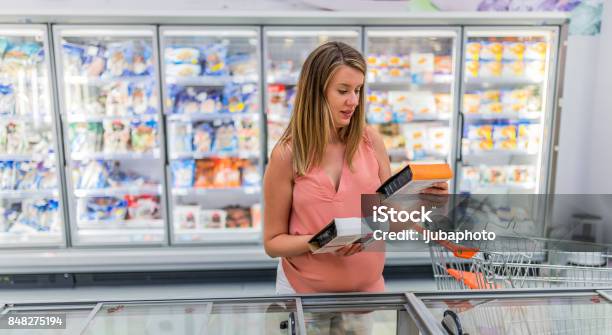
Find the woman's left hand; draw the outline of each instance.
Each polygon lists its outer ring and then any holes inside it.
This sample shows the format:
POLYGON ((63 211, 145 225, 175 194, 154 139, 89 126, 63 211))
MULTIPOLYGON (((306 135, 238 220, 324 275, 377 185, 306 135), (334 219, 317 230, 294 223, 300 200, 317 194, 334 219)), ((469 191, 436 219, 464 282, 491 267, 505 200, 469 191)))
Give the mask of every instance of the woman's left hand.
POLYGON ((449 194, 448 189, 449 187, 447 182, 438 182, 433 184, 432 185, 432 186, 428 188, 424 189, 419 192, 422 194, 443 195, 447 195, 449 194))

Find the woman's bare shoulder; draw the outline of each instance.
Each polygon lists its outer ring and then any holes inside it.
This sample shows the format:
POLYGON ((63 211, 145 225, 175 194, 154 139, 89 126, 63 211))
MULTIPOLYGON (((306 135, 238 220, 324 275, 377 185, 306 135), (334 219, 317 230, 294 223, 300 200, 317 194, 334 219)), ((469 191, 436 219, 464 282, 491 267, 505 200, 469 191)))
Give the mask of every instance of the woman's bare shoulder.
POLYGON ((291 147, 289 143, 277 143, 273 149, 270 155, 269 163, 269 167, 272 167, 275 174, 293 176, 293 165, 292 161, 293 157, 291 147))
POLYGON ((368 124, 365 128, 364 133, 366 138, 371 144, 373 148, 377 154, 386 155, 386 149, 382 137, 379 133, 373 126, 369 125, 368 124))

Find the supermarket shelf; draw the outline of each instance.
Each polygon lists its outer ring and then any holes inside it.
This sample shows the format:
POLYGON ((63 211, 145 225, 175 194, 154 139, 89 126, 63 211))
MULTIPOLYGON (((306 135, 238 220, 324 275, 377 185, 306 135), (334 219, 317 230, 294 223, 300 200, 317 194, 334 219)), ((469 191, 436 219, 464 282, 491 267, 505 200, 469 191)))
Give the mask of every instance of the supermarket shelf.
POLYGON ((531 112, 527 113, 486 113, 488 114, 480 113, 476 113, 472 114, 466 113, 464 115, 467 120, 478 120, 501 119, 518 119, 539 120, 545 115, 541 112, 531 112))
POLYGON ((216 158, 217 157, 233 157, 247 159, 259 159, 259 153, 254 153, 232 152, 211 152, 207 153, 197 152, 184 152, 180 153, 174 153, 170 154, 170 160, 189 159, 216 158))
POLYGON ((150 120, 157 120, 159 115, 151 113, 145 114, 121 115, 89 115, 88 112, 83 111, 79 113, 72 113, 68 114, 67 119, 68 123, 79 122, 102 122, 106 120, 121 120, 125 121, 136 120, 141 120, 145 121, 150 120))
POLYGON ((415 122, 449 122, 450 120, 450 115, 446 116, 447 115, 437 116, 438 117, 431 115, 415 115, 412 120, 408 121, 398 122, 394 121, 386 122, 368 122, 368 124, 373 124, 371 125, 380 124, 412 124, 415 122))
POLYGON ((483 193, 483 191, 487 191, 493 193, 503 193, 516 192, 533 191, 536 187, 535 183, 515 184, 498 184, 500 185, 492 184, 485 184, 481 183, 469 188, 469 192, 474 192, 475 191, 479 193, 483 193))
POLYGON ((159 195, 162 193, 162 189, 161 185, 159 186, 142 186, 120 187, 113 188, 95 189, 75 189, 74 193, 76 197, 93 197, 116 196, 132 194, 150 194, 159 195))
POLYGON ((54 159, 54 153, 50 153, 48 154, 0 154, 0 161, 42 161, 50 159, 54 159))
POLYGON ((290 116, 274 114, 267 114, 267 121, 272 122, 283 123, 287 123, 287 125, 290 121, 290 116))
POLYGON ((56 189, 44 189, 42 190, 0 190, 0 199, 16 199, 35 198, 58 197, 60 192, 56 189))
POLYGON ((223 119, 249 118, 255 120, 259 119, 259 114, 251 113, 191 113, 187 114, 171 114, 166 117, 170 121, 186 122, 199 121, 211 121, 223 119))
MULTIPOLYGON (((4 273, 20 274, 90 272, 150 271, 223 270, 276 268, 278 261, 266 255, 261 244, 242 244, 238 249, 235 245, 205 245, 195 248, 165 248, 153 247, 131 248, 80 248, 45 250, 4 250, 0 255, 0 267, 4 273)), ((429 252, 403 252, 393 253, 387 252, 387 265, 424 265, 431 264, 429 252)), ((93 241, 95 235, 91 237, 93 241)))
POLYGON ((525 77, 478 77, 476 78, 467 78, 465 82, 469 85, 477 85, 481 86, 492 85, 518 85, 539 84, 543 82, 543 79, 537 79, 525 77))
MULTIPOLYGON (((444 155, 428 153, 425 157, 421 158, 422 159, 415 160, 415 162, 426 161, 446 161, 448 157, 447 155, 444 155)), ((408 154, 406 150, 404 149, 399 148, 395 148, 393 149, 389 149, 387 150, 387 154, 392 157, 400 157, 407 158, 408 154)))
POLYGON ((88 220, 86 221, 80 221, 76 224, 79 229, 94 230, 107 230, 126 229, 131 231, 134 229, 148 229, 152 228, 159 229, 164 229, 164 220, 88 220))
POLYGON ((86 246, 89 245, 104 245, 104 247, 122 245, 159 245, 163 243, 165 239, 165 229, 114 229, 112 230, 79 230, 76 235, 77 235, 78 245, 86 246))
POLYGON ((268 75, 266 82, 267 85, 279 85, 292 86, 296 86, 297 84, 297 80, 299 76, 299 74, 292 75, 294 76, 280 77, 276 78, 276 77, 272 75, 268 75))
POLYGON ((491 159, 501 159, 505 158, 508 159, 512 157, 521 156, 519 157, 533 158, 537 157, 537 153, 532 153, 523 151, 509 150, 492 150, 489 151, 478 153, 463 154, 463 160, 470 161, 468 160, 491 159))
POLYGON ((88 153, 72 153, 71 159, 76 161, 83 160, 126 160, 149 159, 160 159, 160 149, 156 149, 151 152, 142 153, 140 152, 111 153, 98 152, 88 153))
POLYGON ((257 76, 248 77, 238 76, 196 76, 192 77, 166 77, 166 84, 174 84, 184 86, 208 86, 215 87, 224 86, 231 83, 238 84, 257 84, 258 80, 257 76))
POLYGON ((415 85, 416 86, 424 86, 440 84, 452 84, 454 77, 451 75, 437 75, 433 77, 431 82, 416 82, 412 80, 404 78, 388 78, 386 79, 380 78, 367 82, 368 85, 373 86, 386 86, 390 85, 405 86, 415 85))
POLYGON ((173 188, 172 191, 173 195, 178 196, 201 196, 205 195, 214 196, 231 195, 235 195, 239 193, 246 194, 258 194, 262 191, 260 186, 248 186, 246 187, 241 187, 219 188, 198 188, 194 187, 192 188, 173 188))
POLYGON ((5 121, 12 122, 16 122, 39 123, 51 123, 52 119, 51 115, 42 115, 44 116, 38 118, 34 118, 33 115, 22 116, 20 115, 12 115, 8 114, 0 113, 0 120, 5 121))
POLYGON ((0 249, 7 247, 8 248, 21 247, 19 248, 28 247, 55 246, 60 246, 63 242, 63 235, 59 232, 22 233, 0 232, 0 249))
POLYGON ((124 77, 102 78, 98 77, 76 76, 69 76, 64 78, 64 82, 67 84, 88 85, 97 86, 101 86, 119 82, 137 83, 142 82, 154 82, 156 77, 150 76, 142 76, 124 77))
POLYGON ((257 228, 248 228, 246 229, 175 229, 173 232, 175 236, 175 242, 180 244, 199 243, 208 243, 247 242, 257 242, 261 240, 261 229, 257 228))

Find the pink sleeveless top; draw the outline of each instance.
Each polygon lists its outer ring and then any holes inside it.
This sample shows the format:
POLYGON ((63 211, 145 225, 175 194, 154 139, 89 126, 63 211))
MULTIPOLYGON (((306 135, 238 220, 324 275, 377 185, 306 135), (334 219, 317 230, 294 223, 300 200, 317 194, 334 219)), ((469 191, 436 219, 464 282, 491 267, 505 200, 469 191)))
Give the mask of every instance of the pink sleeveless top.
MULTIPOLYGON (((366 132, 353 159, 353 172, 344 161, 337 193, 331 179, 322 168, 316 167, 303 176, 296 177, 294 181, 292 206, 289 225, 289 234, 294 235, 315 234, 334 218, 353 217, 361 217, 361 194, 373 194, 381 183, 378 175, 379 167, 373 148, 366 132)), ((289 282, 297 293, 356 292, 384 292, 384 280, 382 276, 385 258, 384 251, 369 252, 365 251, 349 256, 339 256, 329 253, 316 255, 309 253, 297 256, 283 258, 282 263, 284 272, 289 282)))

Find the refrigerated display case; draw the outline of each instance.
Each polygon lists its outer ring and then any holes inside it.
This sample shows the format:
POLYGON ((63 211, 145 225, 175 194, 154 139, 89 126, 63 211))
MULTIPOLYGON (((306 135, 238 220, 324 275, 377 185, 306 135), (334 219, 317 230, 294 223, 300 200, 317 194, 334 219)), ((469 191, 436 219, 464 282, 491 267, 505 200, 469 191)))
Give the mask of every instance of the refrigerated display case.
POLYGON ((275 145, 282 135, 289 122, 295 98, 296 86, 302 65, 310 53, 318 46, 329 41, 338 41, 346 43, 358 50, 362 50, 361 43, 361 27, 264 27, 264 54, 265 76, 265 107, 267 131, 267 151, 269 156, 275 145))
POLYGON ((162 138, 164 133, 159 100, 159 74, 157 68, 157 47, 156 28, 152 26, 76 26, 65 25, 54 27, 55 46, 61 113, 63 123, 69 210, 73 245, 163 244, 167 237, 164 221, 165 204, 163 188, 164 171, 163 158, 164 148, 162 138))
POLYGON ((454 99, 458 86, 456 70, 459 66, 458 50, 461 32, 459 28, 420 28, 392 27, 378 28, 366 28, 365 37, 365 55, 368 65, 367 82, 367 122, 375 127, 382 136, 389 155, 393 173, 409 163, 426 162, 453 162, 456 117, 454 99))
POLYGON ((530 194, 547 193, 552 131, 552 119, 555 112, 554 100, 559 27, 540 27, 527 29, 523 27, 466 27, 464 35, 464 53, 460 152, 457 162, 458 192, 477 193, 491 193, 530 194))
POLYGON ((169 161, 167 181, 170 203, 171 241, 176 243, 260 241, 261 226, 260 211, 263 162, 261 94, 260 89, 260 28, 254 27, 164 27, 160 29, 161 47, 163 54, 164 112, 166 120, 168 155, 169 161))
POLYGON ((62 193, 59 171, 60 154, 58 145, 56 128, 57 122, 52 96, 50 52, 47 27, 43 25, 0 25, 0 248, 65 246, 65 242, 62 193))

